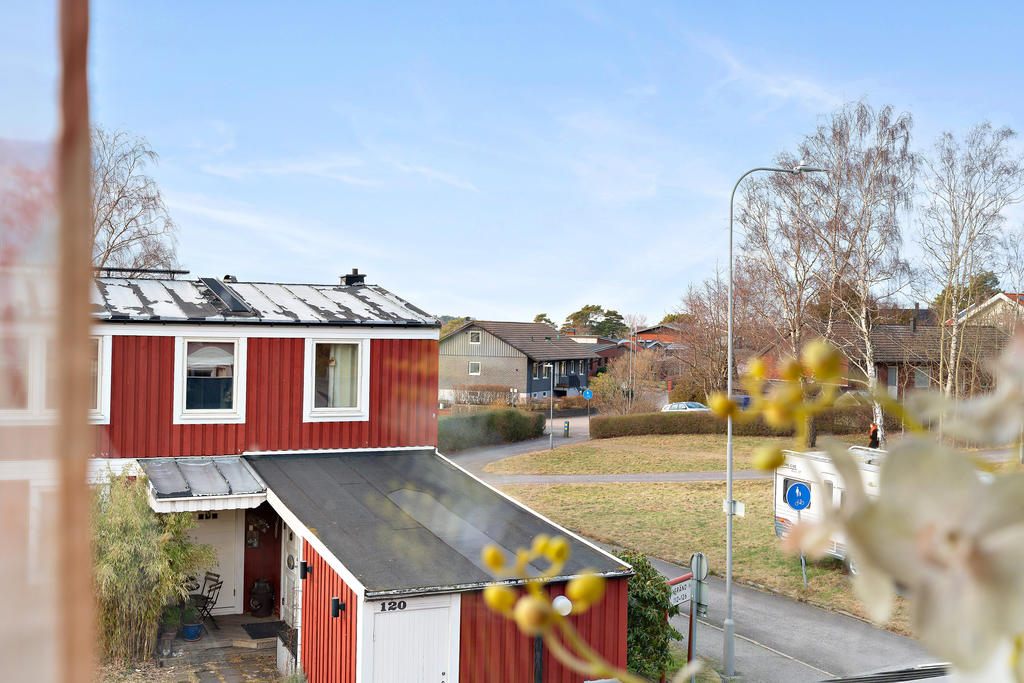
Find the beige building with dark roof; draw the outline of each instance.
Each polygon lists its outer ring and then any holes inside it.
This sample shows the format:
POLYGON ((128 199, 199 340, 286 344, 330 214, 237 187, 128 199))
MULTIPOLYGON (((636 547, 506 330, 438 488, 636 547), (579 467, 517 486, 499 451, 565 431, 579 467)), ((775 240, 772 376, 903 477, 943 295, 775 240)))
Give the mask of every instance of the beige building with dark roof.
POLYGON ((469 321, 442 338, 439 345, 439 396, 442 401, 453 401, 461 397, 471 401, 474 392, 488 395, 507 394, 510 401, 554 396, 570 396, 579 394, 587 387, 590 367, 599 358, 592 349, 546 324, 491 321, 469 321))

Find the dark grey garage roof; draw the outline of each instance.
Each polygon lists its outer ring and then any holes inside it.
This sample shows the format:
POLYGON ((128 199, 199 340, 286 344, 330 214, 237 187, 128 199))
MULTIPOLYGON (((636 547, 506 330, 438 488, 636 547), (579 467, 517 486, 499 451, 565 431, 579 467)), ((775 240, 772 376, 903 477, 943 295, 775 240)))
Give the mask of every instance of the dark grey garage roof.
MULTIPOLYGON (((479 556, 484 545, 494 542, 511 554, 519 547, 528 547, 537 533, 555 535, 563 532, 530 511, 511 502, 431 450, 322 454, 246 456, 248 462, 282 502, 365 586, 368 597, 392 594, 434 593, 475 587, 495 580, 483 567, 479 556)), ((589 545, 570 538, 572 556, 564 571, 568 577, 588 569, 605 574, 631 574, 631 569, 589 545)))
POLYGON ((439 326, 439 322, 432 316, 377 285, 357 284, 296 284, 224 281, 212 277, 190 280, 101 277, 95 279, 91 294, 94 319, 121 322, 250 323, 277 324, 301 324, 439 326))
POLYGON ((154 497, 158 499, 256 494, 266 491, 264 485, 255 478, 239 456, 226 457, 139 458, 138 463, 148 477, 154 497))
POLYGON ((518 350, 534 361, 542 361, 598 358, 590 345, 578 343, 571 336, 561 333, 552 326, 542 323, 487 321, 472 320, 468 322, 446 335, 446 339, 457 333, 476 328, 484 330, 518 350))

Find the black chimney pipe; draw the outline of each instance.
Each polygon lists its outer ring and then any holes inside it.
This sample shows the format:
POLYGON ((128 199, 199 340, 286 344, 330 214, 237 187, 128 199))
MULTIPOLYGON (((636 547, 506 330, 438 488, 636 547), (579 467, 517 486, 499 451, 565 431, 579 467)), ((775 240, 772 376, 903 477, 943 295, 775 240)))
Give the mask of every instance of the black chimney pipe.
POLYGON ((347 286, 364 284, 365 280, 365 274, 360 274, 357 268, 353 268, 351 274, 345 274, 342 279, 342 283, 347 286))

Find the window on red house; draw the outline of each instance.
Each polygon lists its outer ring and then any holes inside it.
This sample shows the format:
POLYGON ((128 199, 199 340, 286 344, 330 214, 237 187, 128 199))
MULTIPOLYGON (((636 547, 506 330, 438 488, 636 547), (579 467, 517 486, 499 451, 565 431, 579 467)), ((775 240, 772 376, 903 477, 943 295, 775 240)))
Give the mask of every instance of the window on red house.
POLYGON ((186 377, 185 410, 231 410, 234 406, 235 380, 235 342, 207 342, 191 341, 187 343, 186 360, 186 377))

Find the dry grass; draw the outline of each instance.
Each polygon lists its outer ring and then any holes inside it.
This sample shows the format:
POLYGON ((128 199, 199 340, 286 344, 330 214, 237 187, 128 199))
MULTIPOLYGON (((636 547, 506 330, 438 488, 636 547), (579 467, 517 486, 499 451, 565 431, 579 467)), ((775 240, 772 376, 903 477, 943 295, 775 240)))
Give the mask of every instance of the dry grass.
MULTIPOLYGON (((685 564, 693 552, 700 551, 708 556, 712 572, 721 574, 725 566, 725 521, 721 506, 725 495, 725 483, 645 483, 503 486, 509 494, 580 534, 605 542, 630 548, 679 564, 685 564)), ((760 481, 734 482, 734 497, 746 504, 746 516, 734 520, 734 577, 737 581, 750 582, 789 596, 863 616, 867 615, 852 595, 852 587, 839 562, 832 559, 808 560, 808 588, 803 588, 799 558, 783 552, 775 535, 771 482, 760 481)), ((900 598, 889 630, 909 634, 906 602, 900 598)))
MULTIPOLYGON (((668 435, 634 436, 595 440, 511 457, 488 464, 485 468, 485 472, 505 474, 595 474, 718 471, 726 469, 726 437, 720 434, 691 434, 687 435, 668 435)), ((783 448, 792 448, 792 439, 784 437, 761 437, 735 436, 734 441, 734 468, 749 469, 752 452, 761 445, 776 445, 783 448)))

